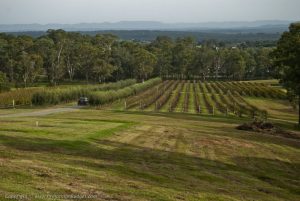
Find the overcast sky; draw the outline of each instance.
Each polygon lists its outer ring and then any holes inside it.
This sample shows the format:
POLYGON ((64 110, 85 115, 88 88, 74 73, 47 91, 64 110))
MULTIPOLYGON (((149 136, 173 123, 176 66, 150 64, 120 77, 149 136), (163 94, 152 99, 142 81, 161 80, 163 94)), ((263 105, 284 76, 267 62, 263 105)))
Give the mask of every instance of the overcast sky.
POLYGON ((200 22, 223 21, 244 21, 267 20, 300 20, 300 0, 0 0, 0 24, 31 23, 42 23, 40 24, 53 23, 110 22, 123 21, 139 21, 143 20, 151 21, 174 22, 200 22))

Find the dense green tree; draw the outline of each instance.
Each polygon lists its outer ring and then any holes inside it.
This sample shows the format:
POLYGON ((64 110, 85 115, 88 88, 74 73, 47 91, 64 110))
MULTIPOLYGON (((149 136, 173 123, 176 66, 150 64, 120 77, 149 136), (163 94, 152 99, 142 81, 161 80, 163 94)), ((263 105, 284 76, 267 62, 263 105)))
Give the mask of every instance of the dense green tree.
POLYGON ((5 72, 6 72, 7 58, 8 55, 7 54, 8 41, 4 38, 3 34, 0 34, 0 71, 5 72))
POLYGON ((113 61, 114 66, 118 66, 116 73, 121 73, 123 74, 122 78, 133 78, 137 77, 135 73, 136 72, 136 68, 135 64, 136 64, 135 60, 135 56, 136 50, 142 48, 140 44, 132 42, 133 41, 121 41, 119 45, 114 47, 112 55, 113 55, 113 61))
POLYGON ((192 66, 192 62, 194 58, 194 53, 196 46, 195 40, 191 37, 186 37, 188 38, 178 38, 176 41, 175 47, 173 49, 173 59, 172 66, 176 67, 175 68, 175 72, 172 73, 178 74, 182 77, 191 75, 191 74, 190 70, 192 66))
POLYGON ((19 72, 18 74, 20 75, 19 79, 23 81, 24 85, 24 87, 27 87, 28 82, 32 83, 40 73, 43 65, 43 61, 41 56, 36 54, 29 54, 24 51, 19 57, 17 63, 18 68, 19 72))
POLYGON ((48 33, 48 37, 52 39, 54 43, 54 47, 52 47, 51 52, 49 56, 51 61, 52 61, 51 66, 48 72, 49 73, 48 77, 50 78, 50 84, 55 85, 56 85, 58 81, 62 78, 64 74, 63 75, 64 68, 63 70, 64 65, 63 52, 65 50, 67 42, 67 34, 65 31, 61 30, 48 30, 47 33, 48 33))
POLYGON ((56 61, 54 48, 55 46, 54 41, 50 38, 46 36, 47 37, 42 37, 36 40, 34 45, 33 48, 35 52, 36 52, 42 57, 43 61, 43 66, 45 74, 48 79, 49 83, 50 83, 53 85, 58 76, 59 75, 63 72, 62 71, 58 71, 58 72, 55 70, 60 70, 55 68, 55 59, 56 61))
POLYGON ((101 52, 107 56, 109 56, 112 50, 112 47, 115 42, 116 42, 117 38, 117 37, 111 34, 106 34, 102 35, 98 34, 93 38, 92 42, 101 50, 101 52))
POLYGON ((60 30, 49 30, 46 34, 38 38, 32 38, 28 36, 15 36, 7 34, 0 34, 0 70, 6 74, 10 82, 18 86, 23 86, 36 81, 36 78, 47 78, 50 84, 54 85, 61 81, 70 80, 84 80, 97 82, 107 80, 116 80, 130 78, 146 79, 152 76, 159 76, 171 78, 192 79, 196 78, 209 79, 217 79, 221 78, 234 79, 241 79, 246 78, 251 79, 257 77, 267 77, 271 74, 269 53, 272 48, 265 48, 249 46, 247 43, 232 47, 231 44, 211 40, 200 44, 190 37, 174 39, 166 36, 157 37, 153 42, 123 41, 119 40, 116 36, 109 34, 98 34, 94 36, 60 30))
POLYGON ((193 63, 193 74, 198 75, 199 75, 203 78, 201 79, 204 80, 209 76, 210 72, 210 71, 213 67, 214 63, 214 57, 215 57, 214 53, 215 53, 213 49, 212 49, 208 47, 204 46, 202 47, 197 49, 195 55, 193 63))
POLYGON ((126 48, 122 47, 121 44, 116 44, 118 45, 113 46, 111 56, 111 61, 112 65, 116 67, 115 71, 113 72, 113 76, 115 80, 118 80, 123 79, 127 77, 131 77, 129 72, 130 66, 130 61, 132 57, 129 51, 126 50, 126 48))
POLYGON ((8 41, 8 43, 5 48, 5 53, 4 57, 5 59, 4 64, 5 62, 5 67, 4 71, 8 76, 10 81, 13 82, 14 82, 17 77, 19 77, 20 76, 16 74, 17 63, 18 65, 17 58, 25 51, 29 51, 33 44, 33 40, 31 37, 27 36, 21 36, 17 37, 8 37, 7 43, 8 41))
POLYGON ((281 37, 277 44, 276 48, 272 54, 274 59, 273 63, 277 71, 277 74, 280 79, 284 87, 288 90, 290 94, 293 94, 298 97, 299 109, 299 127, 300 125, 300 103, 299 99, 300 93, 300 23, 295 23, 290 25, 289 31, 284 33, 281 37))
POLYGON ((120 68, 121 67, 121 63, 119 63, 113 59, 112 55, 113 53, 113 47, 117 41, 117 37, 113 35, 109 34, 105 34, 103 35, 97 34, 93 39, 92 41, 98 50, 98 54, 93 67, 93 72, 98 76, 96 76, 99 82, 103 82, 104 81, 108 78, 112 76, 113 72, 120 68), (113 65, 116 64, 116 66, 113 65))
POLYGON ((140 48, 139 50, 138 48, 134 54, 134 59, 135 57, 134 63, 135 67, 134 71, 138 79, 142 79, 143 81, 149 77, 153 70, 153 66, 154 66, 157 60, 156 56, 148 51, 144 49, 140 48))
POLYGON ((79 57, 78 57, 80 49, 80 43, 75 39, 73 40, 69 38, 67 39, 66 40, 66 45, 64 53, 63 51, 63 56, 65 68, 65 72, 67 73, 70 80, 71 81, 73 81, 75 75, 78 70, 79 66, 79 57))
POLYGON ((99 83, 101 83, 103 82, 112 75, 112 74, 117 68, 111 64, 102 59, 96 59, 95 64, 93 66, 93 71, 98 79, 99 83))
POLYGON ((79 56, 78 54, 79 60, 79 65, 80 69, 86 80, 88 83, 91 78, 93 73, 93 67, 95 63, 95 61, 97 57, 97 48, 95 47, 90 43, 86 43, 80 45, 79 52, 79 56))
POLYGON ((241 53, 244 59, 245 63, 245 78, 251 79, 251 78, 255 77, 255 73, 257 72, 256 68, 257 64, 255 58, 255 50, 251 48, 243 51, 241 53))
POLYGON ((174 66, 172 65, 172 61, 173 57, 172 50, 174 46, 173 40, 170 38, 166 36, 160 36, 162 37, 158 37, 150 44, 149 51, 150 51, 155 54, 157 58, 157 62, 155 66, 154 67, 154 72, 153 72, 155 76, 164 76, 169 77, 170 72, 174 72, 174 66))
POLYGON ((5 73, 4 73, 0 71, 0 93, 6 91, 10 90, 9 89, 9 83, 5 73))
POLYGON ((243 78, 245 72, 246 64, 244 59, 240 53, 241 52, 237 49, 231 49, 227 55, 225 59, 224 66, 225 74, 227 77, 228 78, 237 79, 239 80, 243 78))
POLYGON ((255 77, 266 77, 270 76, 271 66, 271 62, 270 57, 271 49, 269 48, 259 48, 256 53, 255 56, 256 67, 255 70, 255 77))

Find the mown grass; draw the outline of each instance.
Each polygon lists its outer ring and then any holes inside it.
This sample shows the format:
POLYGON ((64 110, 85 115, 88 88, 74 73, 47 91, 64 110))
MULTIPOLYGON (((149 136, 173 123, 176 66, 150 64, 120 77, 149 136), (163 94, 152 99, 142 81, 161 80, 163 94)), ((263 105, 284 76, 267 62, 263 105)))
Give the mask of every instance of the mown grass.
MULTIPOLYGON (((42 117, 30 117, 0 118, 0 200, 4 200, 5 195, 16 194, 36 195, 53 194, 92 194, 98 198, 88 200, 224 200, 267 200, 271 201, 284 200, 300 200, 299 184, 300 172, 300 142, 294 139, 285 138, 250 132, 239 131, 235 129, 236 125, 248 120, 235 117, 211 116, 178 113, 116 112, 86 109, 78 112, 55 114, 42 117), (39 127, 36 127, 36 121, 39 121, 39 127)), ((30 200, 48 200, 46 199, 34 199, 30 196, 30 200)))
POLYGON ((290 103, 286 100, 277 100, 264 98, 250 97, 245 97, 245 99, 254 105, 261 109, 266 110, 268 111, 268 115, 271 119, 272 118, 289 121, 297 123, 297 110, 293 109, 293 108, 290 103))
POLYGON ((0 115, 5 115, 18 113, 25 112, 29 112, 34 111, 33 107, 32 109, 0 109, 0 115))

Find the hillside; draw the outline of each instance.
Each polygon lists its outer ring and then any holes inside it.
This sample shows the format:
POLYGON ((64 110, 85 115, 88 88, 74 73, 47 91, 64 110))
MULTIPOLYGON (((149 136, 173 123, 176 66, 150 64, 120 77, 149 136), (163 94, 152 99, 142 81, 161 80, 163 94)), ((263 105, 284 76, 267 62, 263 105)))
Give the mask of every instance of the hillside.
MULTIPOLYGON (((68 195, 90 196, 89 200, 247 200, 294 201, 300 198, 299 189, 299 164, 300 144, 298 140, 245 131, 239 131, 234 128, 245 120, 234 118, 226 118, 221 116, 213 117, 183 114, 163 114, 155 113, 151 114, 128 112, 114 112, 99 110, 84 109, 79 111, 55 114, 47 116, 15 117, 0 117, 1 124, 0 133, 0 174, 1 178, 0 187, 0 197, 7 197, 17 194, 32 200, 50 200, 51 196, 68 195), (39 126, 35 126, 38 120, 39 126)), ((13 113, 23 112, 18 110, 13 113)), ((65 196, 62 200, 68 200, 65 196)))
POLYGON ((281 33, 288 30, 288 26, 291 21, 278 21, 274 20, 272 21, 234 22, 218 22, 196 23, 168 23, 145 21, 125 21, 113 23, 92 23, 70 24, 0 24, 0 32, 10 33, 16 35, 27 35, 37 37, 44 35, 48 29, 63 29, 72 32, 79 32, 85 34, 92 35, 110 33, 115 35, 124 40, 152 41, 159 36, 168 36, 174 38, 192 36, 198 41, 211 40, 215 40, 227 42, 263 41, 277 41, 279 38, 281 33))
POLYGON ((285 98, 284 93, 276 84, 276 80, 248 82, 197 82, 169 80, 163 81, 157 78, 141 83, 130 80, 107 84, 84 86, 67 86, 49 89, 26 89, 2 93, 0 97, 14 98, 21 101, 31 101, 31 95, 34 104, 44 104, 38 106, 24 105, 17 109, 0 109, 0 200, 17 196, 31 200, 69 200, 70 196, 79 196, 84 200, 230 200, 294 201, 300 199, 299 184, 299 176, 300 132, 293 127, 297 122, 297 113, 285 98), (252 120, 254 114, 258 118, 264 118, 285 130, 281 133, 244 131, 235 129, 239 125, 252 120), (76 107, 76 94, 84 89, 90 91, 90 107, 76 107), (17 99, 18 92, 22 95, 27 94, 25 99, 17 99))

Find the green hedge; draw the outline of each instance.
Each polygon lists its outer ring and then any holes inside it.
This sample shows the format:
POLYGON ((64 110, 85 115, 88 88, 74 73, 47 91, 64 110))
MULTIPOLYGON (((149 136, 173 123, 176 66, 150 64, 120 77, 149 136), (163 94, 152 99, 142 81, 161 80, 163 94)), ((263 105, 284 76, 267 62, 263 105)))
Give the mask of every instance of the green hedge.
POLYGON ((126 87, 132 85, 136 84, 136 80, 130 79, 126 80, 124 80, 114 83, 110 83, 98 85, 83 86, 71 87, 66 87, 50 89, 44 89, 37 92, 33 94, 32 99, 32 104, 36 105, 55 104, 64 103, 68 102, 75 101, 80 97, 82 96, 86 96, 92 92, 90 91, 97 91, 114 90, 126 87))
POLYGON ((126 87, 122 89, 117 90, 101 91, 95 92, 91 92, 88 94, 89 102, 92 105, 100 105, 115 101, 116 100, 128 97, 129 96, 134 95, 151 87, 161 82, 162 81, 161 78, 153 78, 155 79, 151 79, 143 83, 134 84, 134 85, 126 87))
POLYGON ((113 83, 107 83, 99 85, 93 88, 95 89, 92 90, 97 91, 114 90, 117 90, 131 85, 136 84, 136 80, 134 79, 126 79, 128 80, 123 80, 113 83))

